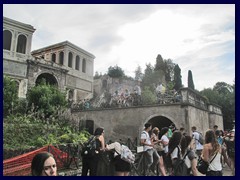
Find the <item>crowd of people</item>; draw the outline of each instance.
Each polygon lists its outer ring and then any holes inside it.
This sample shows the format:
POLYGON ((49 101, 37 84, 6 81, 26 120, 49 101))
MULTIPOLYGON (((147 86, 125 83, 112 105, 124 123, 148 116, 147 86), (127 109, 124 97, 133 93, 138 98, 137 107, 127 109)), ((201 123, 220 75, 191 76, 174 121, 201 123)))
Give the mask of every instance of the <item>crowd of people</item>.
MULTIPOLYGON (((191 134, 187 134, 183 127, 178 130, 173 124, 168 127, 163 127, 160 131, 158 127, 152 128, 152 123, 146 123, 140 137, 140 143, 143 147, 144 155, 146 159, 145 163, 146 175, 157 170, 157 167, 162 176, 175 176, 174 171, 174 166, 177 160, 184 157, 184 161, 188 169, 188 176, 198 176, 200 175, 197 168, 197 163, 200 158, 209 163, 209 165, 206 176, 223 176, 222 168, 226 165, 230 167, 233 176, 235 173, 235 129, 228 132, 220 131, 215 124, 214 129, 210 129, 205 132, 204 137, 205 142, 202 145, 200 139, 201 134, 194 125, 191 129, 191 134)), ((119 142, 105 143, 104 134, 104 128, 98 127, 93 134, 96 139, 95 155, 91 157, 82 157, 82 176, 88 176, 110 175, 108 174, 101 174, 106 166, 104 164, 104 152, 112 151, 114 162, 113 164, 114 168, 114 175, 119 176, 128 176, 131 170, 131 163, 126 161, 121 158, 121 146, 119 142)), ((57 165, 53 155, 47 152, 41 152, 34 157, 32 161, 31 170, 33 176, 57 176, 57 165)))

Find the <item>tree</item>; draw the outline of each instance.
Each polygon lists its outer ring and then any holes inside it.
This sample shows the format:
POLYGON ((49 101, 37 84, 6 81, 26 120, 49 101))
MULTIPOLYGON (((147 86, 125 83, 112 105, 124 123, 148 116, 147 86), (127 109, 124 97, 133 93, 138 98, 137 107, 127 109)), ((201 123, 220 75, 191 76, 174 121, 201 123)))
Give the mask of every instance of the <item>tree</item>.
POLYGON ((17 86, 15 81, 9 77, 4 75, 3 88, 3 104, 4 108, 3 111, 4 116, 6 116, 12 113, 13 109, 16 105, 18 100, 18 94, 17 86))
POLYGON ((58 90, 57 87, 45 84, 41 84, 32 88, 28 91, 27 96, 28 103, 30 107, 33 105, 34 105, 34 110, 37 111, 42 111, 45 116, 44 118, 48 117, 53 114, 57 107, 66 107, 67 103, 66 99, 66 95, 58 90))
POLYGON ((156 59, 156 63, 154 71, 155 70, 156 71, 160 70, 164 71, 165 68, 164 67, 165 65, 162 57, 159 53, 156 59))
POLYGON ((224 82, 218 82, 214 85, 213 89, 210 88, 202 90, 200 93, 208 99, 210 103, 212 103, 216 104, 220 106, 222 110, 224 127, 226 129, 231 129, 235 119, 235 84, 231 85, 224 82))
POLYGON ((142 70, 140 66, 138 64, 138 66, 135 71, 135 80, 142 80, 143 76, 142 70))
POLYGON ((192 75, 192 71, 190 69, 188 72, 188 88, 192 88, 190 89, 195 90, 193 79, 192 75))
POLYGON ((143 91, 142 94, 142 98, 143 104, 151 104, 156 103, 156 95, 151 91, 150 87, 146 86, 145 86, 143 91))
POLYGON ((96 71, 94 77, 94 79, 100 79, 102 76, 101 72, 99 75, 98 71, 96 71))
POLYGON ((117 66, 112 67, 111 65, 108 69, 108 75, 113 78, 120 78, 124 76, 125 76, 124 71, 121 69, 123 68, 121 68, 116 65, 117 66))
POLYGON ((174 69, 175 65, 171 59, 167 59, 169 60, 164 60, 165 66, 165 70, 164 68, 165 73, 165 77, 166 83, 168 83, 172 81, 173 79, 174 73, 174 69))
POLYGON ((180 78, 182 78, 181 74, 181 70, 178 65, 177 63, 174 68, 174 89, 178 91, 182 86, 182 79, 180 78))

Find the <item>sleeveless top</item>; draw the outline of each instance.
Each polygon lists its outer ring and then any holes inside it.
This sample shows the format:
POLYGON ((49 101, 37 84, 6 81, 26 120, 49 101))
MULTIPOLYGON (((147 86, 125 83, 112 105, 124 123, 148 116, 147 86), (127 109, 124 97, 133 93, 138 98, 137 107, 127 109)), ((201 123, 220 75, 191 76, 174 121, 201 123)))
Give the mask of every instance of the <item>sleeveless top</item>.
POLYGON ((212 155, 209 161, 211 161, 214 156, 216 157, 214 159, 211 163, 212 164, 209 164, 208 172, 209 171, 221 171, 222 169, 221 159, 220 161, 221 157, 221 154, 218 152, 216 156, 215 155, 214 153, 213 157, 212 155))

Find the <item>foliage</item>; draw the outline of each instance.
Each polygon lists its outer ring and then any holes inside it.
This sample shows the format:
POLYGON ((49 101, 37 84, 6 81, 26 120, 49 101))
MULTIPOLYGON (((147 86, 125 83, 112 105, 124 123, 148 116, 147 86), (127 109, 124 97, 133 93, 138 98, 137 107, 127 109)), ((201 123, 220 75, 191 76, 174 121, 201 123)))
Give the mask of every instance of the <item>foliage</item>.
POLYGON ((13 111, 13 109, 16 105, 18 100, 18 96, 17 91, 18 93, 17 86, 17 85, 15 81, 9 77, 4 75, 3 82, 3 111, 4 117, 12 113, 13 111))
POLYGON ((108 75, 113 78, 119 78, 124 76, 125 75, 123 70, 121 69, 123 68, 121 68, 116 65, 114 67, 110 66, 108 69, 108 75))
POLYGON ((101 72, 99 75, 98 71, 96 71, 94 77, 94 79, 100 79, 102 76, 101 72))
POLYGON ((188 72, 188 88, 191 88, 193 91, 195 88, 192 75, 192 71, 190 69, 188 72))
POLYGON ((135 71, 135 80, 142 80, 143 76, 142 70, 140 66, 139 65, 135 71))
POLYGON ((164 71, 164 69, 165 65, 162 57, 159 53, 156 59, 155 69, 153 70, 157 71, 160 70, 164 71))
POLYGON ((143 91, 142 92, 142 98, 143 104, 152 104, 156 103, 156 94, 154 93, 150 90, 150 87, 146 86, 145 86, 143 91))
POLYGON ((218 82, 214 85, 213 89, 210 88, 202 90, 200 93, 207 98, 210 103, 213 103, 218 105, 221 106, 222 110, 224 127, 226 129, 231 129, 235 119, 235 84, 231 85, 224 82, 218 82))
POLYGON ((174 68, 174 89, 178 91, 182 86, 182 79, 180 78, 182 78, 181 74, 181 70, 178 65, 178 63, 174 68))
POLYGON ((165 75, 165 79, 167 84, 173 80, 174 74, 174 69, 175 65, 171 59, 167 59, 169 60, 164 60, 165 67, 164 69, 165 75))
POLYGON ((31 147, 41 147, 50 144, 62 144, 71 143, 76 144, 85 142, 88 139, 89 133, 84 130, 79 131, 78 129, 76 132, 76 124, 72 123, 70 120, 66 122, 66 121, 64 113, 57 113, 59 114, 57 122, 51 119, 45 123, 39 118, 38 113, 34 112, 26 115, 20 115, 20 114, 8 116, 4 121, 3 128, 4 132, 4 136, 3 140, 4 144, 4 149, 27 149, 31 147), (64 120, 65 122, 60 122, 64 120))
POLYGON ((27 95, 27 99, 29 107, 32 106, 34 106, 34 110, 36 111, 40 111, 45 115, 43 118, 49 117, 54 112, 57 107, 66 107, 67 103, 65 96, 65 94, 61 93, 56 87, 46 84, 42 84, 29 89, 27 95))

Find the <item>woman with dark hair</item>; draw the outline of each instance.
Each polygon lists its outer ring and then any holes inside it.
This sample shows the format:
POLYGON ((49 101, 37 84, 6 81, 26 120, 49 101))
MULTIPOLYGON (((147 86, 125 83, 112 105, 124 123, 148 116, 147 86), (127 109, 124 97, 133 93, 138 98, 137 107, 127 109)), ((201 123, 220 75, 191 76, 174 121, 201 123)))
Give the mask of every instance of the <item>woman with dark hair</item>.
POLYGON ((57 176, 57 168, 55 160, 52 154, 47 152, 42 152, 37 154, 36 154, 32 160, 31 166, 31 170, 32 176, 57 176))
MULTIPOLYGON (((170 139, 168 149, 169 147, 168 156, 172 157, 171 158, 171 161, 174 168, 174 164, 175 164, 177 159, 179 158, 182 158, 181 154, 182 154, 180 146, 181 139, 182 137, 182 133, 178 131, 175 131, 170 139), (180 157, 179 156, 180 154, 180 157)), ((170 174, 174 175, 173 172, 170 174)))
POLYGON ((206 176, 222 176, 222 172, 221 157, 222 150, 216 138, 215 133, 213 130, 208 130, 205 134, 205 143, 203 147, 202 154, 201 156, 204 161, 208 162, 212 161, 211 162, 207 171, 206 176))
POLYGON ((181 144, 180 142, 181 146, 181 151, 183 158, 187 153, 187 155, 185 159, 185 163, 187 166, 189 170, 189 174, 191 177, 191 171, 193 176, 197 176, 197 167, 196 169, 197 163, 197 157, 195 153, 191 148, 192 137, 187 135, 183 136, 182 135, 181 144))
POLYGON ((82 162, 82 176, 86 176, 88 175, 88 171, 90 171, 89 174, 91 176, 97 176, 98 172, 99 162, 101 157, 100 157, 102 153, 100 152, 104 151, 105 147, 104 133, 104 129, 100 127, 97 127, 94 133, 94 137, 92 137, 92 139, 95 138, 96 148, 95 146, 95 151, 94 155, 90 157, 86 156, 85 158, 83 155, 82 162))

